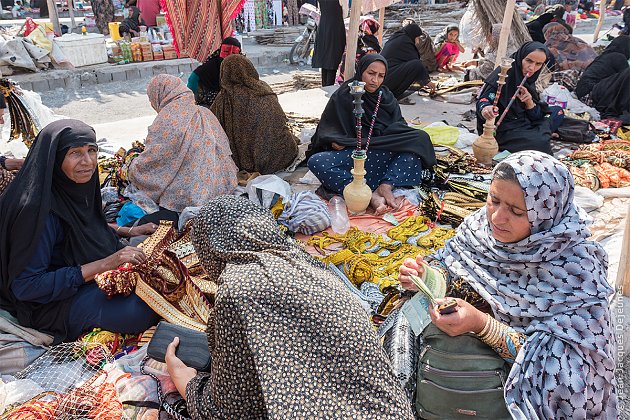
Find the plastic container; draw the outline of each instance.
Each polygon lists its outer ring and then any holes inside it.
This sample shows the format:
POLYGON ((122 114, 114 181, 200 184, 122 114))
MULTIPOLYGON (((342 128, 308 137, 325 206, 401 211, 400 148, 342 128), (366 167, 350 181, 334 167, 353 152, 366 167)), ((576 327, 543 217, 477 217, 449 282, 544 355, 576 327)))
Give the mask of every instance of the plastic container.
POLYGON ((122 37, 120 34, 119 30, 120 22, 109 22, 108 25, 110 34, 112 41, 116 41, 122 39, 122 37))
POLYGON ((331 217, 331 226, 333 231, 338 234, 342 234, 347 232, 350 227, 349 219, 347 210, 346 205, 342 197, 338 196, 333 196, 328 204, 329 210, 331 217))
POLYGON ((108 58, 104 35, 98 34, 88 33, 84 35, 72 34, 65 34, 61 37, 55 38, 55 41, 69 61, 74 67, 78 67, 108 62, 108 58))

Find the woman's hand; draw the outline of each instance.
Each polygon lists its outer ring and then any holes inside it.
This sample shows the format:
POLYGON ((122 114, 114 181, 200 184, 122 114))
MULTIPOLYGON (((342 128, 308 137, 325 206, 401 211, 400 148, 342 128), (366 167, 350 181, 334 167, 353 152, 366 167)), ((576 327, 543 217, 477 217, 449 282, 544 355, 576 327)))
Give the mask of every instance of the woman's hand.
POLYGON ((531 109, 534 108, 535 104, 530 93, 526 87, 522 86, 518 89, 517 97, 520 101, 524 103, 527 109, 531 109))
POLYGON ((337 151, 340 151, 345 149, 345 146, 339 144, 335 142, 332 142, 331 145, 332 148, 337 151))
POLYGON ((116 268, 125 263, 130 263, 135 265, 140 264, 147 260, 147 258, 143 251, 139 248, 128 246, 113 254, 103 260, 104 264, 107 268, 105 271, 111 270, 116 268))
POLYGON ((82 275, 86 282, 92 280, 95 275, 111 270, 114 270, 124 263, 139 264, 147 260, 147 257, 141 249, 134 247, 128 246, 103 259, 90 263, 82 265, 81 268, 82 275))
MULTIPOLYGON (((436 305, 431 305, 429 313, 433 323, 441 330, 450 336, 458 336, 468 332, 473 332, 477 334, 481 332, 485 325, 486 315, 465 301, 457 298, 448 298, 456 300, 458 305, 454 312, 447 314, 440 314, 436 305)), ((448 299, 435 299, 438 304, 444 303, 448 299)))
POLYGON ((184 400, 186 400, 186 388, 189 382, 197 375, 197 371, 193 368, 187 367, 176 355, 176 349, 179 343, 179 338, 175 337, 172 343, 169 344, 165 357, 165 361, 167 366, 167 370, 176 388, 184 400))
POLYGON ((498 108, 495 106, 487 106, 482 109, 481 113, 482 117, 486 120, 489 120, 497 117, 498 115, 498 108))
POLYGON ((411 258, 405 259, 403 263, 399 269, 399 274, 398 279, 401 285, 404 289, 414 291, 418 291, 418 288, 410 277, 412 275, 419 277, 421 277, 425 269, 423 265, 424 261, 422 256, 418 255, 415 260, 411 258))
POLYGON ((154 233, 157 229, 158 227, 159 226, 153 223, 148 223, 141 225, 132 227, 129 231, 129 236, 133 236, 150 235, 154 233))
POLYGON ((14 159, 8 158, 10 159, 6 159, 5 164, 6 169, 9 170, 19 170, 23 166, 24 160, 25 159, 14 159))

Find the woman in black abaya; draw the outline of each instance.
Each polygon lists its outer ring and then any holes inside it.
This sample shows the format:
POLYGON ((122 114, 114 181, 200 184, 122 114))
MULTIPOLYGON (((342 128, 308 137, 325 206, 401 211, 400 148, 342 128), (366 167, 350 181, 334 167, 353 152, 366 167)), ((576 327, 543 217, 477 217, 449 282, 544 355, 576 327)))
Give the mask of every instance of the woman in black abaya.
POLYGON ((48 125, 39 133, 25 160, 23 168, 0 198, 0 307, 15 316, 21 325, 54 335, 54 343, 75 340, 82 333, 97 327, 121 333, 139 333, 157 323, 157 316, 137 295, 106 297, 93 281, 95 274, 114 269, 125 263, 139 264, 147 258, 140 249, 123 246, 107 223, 103 214, 97 166, 97 152, 96 135, 92 128, 77 120, 59 120, 48 125))
POLYGON ((338 194, 352 181, 350 170, 353 165, 351 155, 357 143, 353 101, 349 85, 356 80, 366 82, 363 98, 362 136, 364 148, 367 141, 373 116, 375 117, 365 168, 367 172, 366 179, 367 184, 373 191, 371 206, 378 213, 386 212, 387 206, 398 207, 399 201, 392 196, 392 189, 398 187, 412 187, 420 184, 422 169, 431 169, 436 163, 435 153, 429 137, 425 132, 409 127, 402 116, 400 108, 393 94, 382 82, 387 72, 387 61, 379 54, 368 54, 359 61, 355 77, 345 82, 331 97, 323 113, 307 154, 309 157, 308 166, 326 188, 338 194))
POLYGON ((596 58, 585 70, 577 85, 575 93, 583 102, 587 102, 601 113, 602 117, 609 118, 618 118, 630 125, 630 69, 628 61, 630 57, 630 35, 621 35, 614 39, 608 46, 601 55, 596 58))
POLYGON ((315 42, 312 63, 312 68, 321 68, 322 80, 322 86, 329 86, 334 84, 337 69, 341 61, 344 52, 346 35, 341 6, 337 0, 317 0, 321 14, 320 22, 317 31, 317 35, 315 42))
POLYGON ((498 75, 501 68, 496 68, 486 80, 479 97, 477 104, 477 128, 480 135, 483 130, 483 123, 496 115, 498 123, 499 116, 504 112, 512 96, 517 93, 516 99, 510 108, 501 124, 497 127, 495 136, 501 150, 507 150, 513 153, 525 150, 537 150, 551 155, 550 141, 552 133, 558 128, 564 118, 564 113, 560 107, 549 107, 540 98, 535 86, 536 81, 540 74, 542 67, 552 59, 552 55, 544 44, 532 41, 526 43, 512 55, 514 61, 510 69, 497 106, 493 106, 498 86, 498 75), (522 88, 518 87, 527 73, 530 74, 522 88), (545 116, 550 113, 549 119, 545 116))
POLYGON ((421 36, 423 32, 417 24, 411 23, 393 34, 383 48, 382 55, 387 60, 389 67, 384 83, 394 95, 398 99, 403 98, 406 90, 410 87, 412 83, 417 82, 422 85, 433 86, 426 68, 421 61, 419 52, 415 44, 417 38, 421 36))

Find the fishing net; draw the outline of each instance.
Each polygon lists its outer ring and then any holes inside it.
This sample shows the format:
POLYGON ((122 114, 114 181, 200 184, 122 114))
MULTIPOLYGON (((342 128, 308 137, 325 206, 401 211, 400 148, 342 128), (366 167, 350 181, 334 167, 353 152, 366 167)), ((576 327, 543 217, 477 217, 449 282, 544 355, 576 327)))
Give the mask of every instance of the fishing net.
POLYGON ((101 343, 89 343, 75 342, 58 345, 45 353, 26 369, 16 374, 16 379, 37 388, 39 392, 29 400, 7 409, 1 419, 6 420, 37 419, 41 420, 64 419, 96 419, 117 420, 123 418, 123 409, 114 385, 108 378, 108 373, 102 369, 107 364, 113 362, 113 357, 107 348, 101 343))

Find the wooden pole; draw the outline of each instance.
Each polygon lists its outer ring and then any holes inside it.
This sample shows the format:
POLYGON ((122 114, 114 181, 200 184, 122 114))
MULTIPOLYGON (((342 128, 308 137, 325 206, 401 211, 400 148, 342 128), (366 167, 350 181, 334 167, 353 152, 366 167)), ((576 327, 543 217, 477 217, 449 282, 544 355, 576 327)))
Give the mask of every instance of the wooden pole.
POLYGON ((74 14, 74 0, 68 0, 68 6, 69 14, 71 22, 70 23, 69 33, 72 33, 75 28, 77 27, 74 14))
POLYGON ((602 25, 605 17, 605 13, 607 8, 607 0, 601 0, 600 5, 600 14, 596 28, 594 32, 594 37, 593 42, 597 42, 602 25))
POLYGON ((358 41, 358 34, 361 12, 361 0, 352 0, 352 5, 350 11, 350 19, 346 43, 346 57, 344 73, 344 79, 348 80, 355 75, 356 53, 358 41))
POLYGON ((506 56, 508 43, 511 31, 511 28, 514 15, 515 4, 515 0, 507 0, 500 35, 497 51, 496 59, 495 63, 495 67, 498 67, 502 59, 506 56))
POLYGON ((627 209, 624 234, 622 242, 622 246, 616 281, 616 288, 622 288, 622 294, 627 297, 630 297, 630 265, 629 261, 630 257, 630 204, 627 209))
POLYGON ((47 2, 49 10, 49 18, 53 25, 53 30, 55 34, 60 36, 61 34, 61 30, 58 13, 55 0, 47 0, 47 2))
POLYGON ((378 37, 379 45, 383 46, 383 42, 384 24, 385 7, 381 7, 379 10, 379 21, 378 19, 379 25, 379 30, 378 37))

